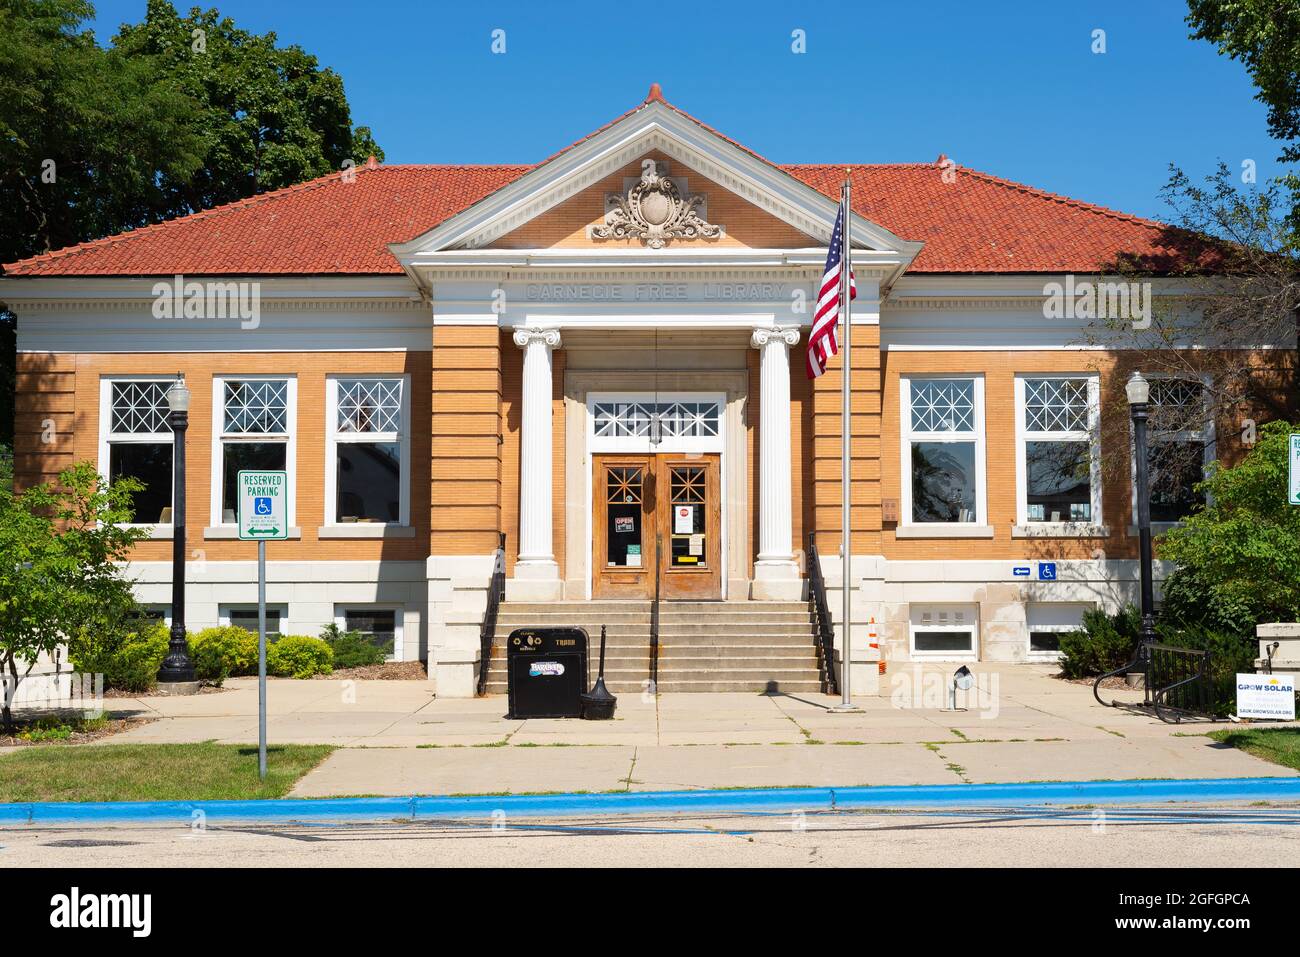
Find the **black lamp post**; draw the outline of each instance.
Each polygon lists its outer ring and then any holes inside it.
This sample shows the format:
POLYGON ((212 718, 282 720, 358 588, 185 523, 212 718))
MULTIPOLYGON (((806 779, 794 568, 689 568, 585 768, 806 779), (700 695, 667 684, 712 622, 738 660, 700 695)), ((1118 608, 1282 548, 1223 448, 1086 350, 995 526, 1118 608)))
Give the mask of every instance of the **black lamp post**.
POLYGON ((188 425, 188 412, 191 394, 179 372, 177 378, 166 394, 169 408, 168 422, 174 434, 174 478, 172 514, 173 522, 172 616, 169 647, 158 674, 159 691, 163 693, 184 694, 197 692, 196 674, 189 652, 186 636, 185 615, 186 510, 185 487, 185 435, 188 425))
POLYGON ((1149 383, 1139 372, 1133 372, 1125 385, 1134 429, 1137 517, 1139 535, 1141 612, 1141 641, 1145 647, 1156 641, 1154 615, 1152 549, 1147 435, 1149 383))

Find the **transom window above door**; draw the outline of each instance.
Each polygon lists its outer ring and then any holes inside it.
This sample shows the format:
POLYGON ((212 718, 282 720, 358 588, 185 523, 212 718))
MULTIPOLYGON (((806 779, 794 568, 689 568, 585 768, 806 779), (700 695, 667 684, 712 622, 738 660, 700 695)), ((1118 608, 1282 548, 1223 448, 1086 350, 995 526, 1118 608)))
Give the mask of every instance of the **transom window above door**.
POLYGON ((726 394, 677 392, 667 393, 623 393, 589 393, 587 397, 589 449, 594 452, 675 452, 698 453, 721 452, 724 445, 726 394))
POLYGON ((667 437, 692 437, 715 436, 719 434, 720 409, 716 402, 599 402, 594 405, 595 435, 599 437, 647 437, 653 441, 667 437))

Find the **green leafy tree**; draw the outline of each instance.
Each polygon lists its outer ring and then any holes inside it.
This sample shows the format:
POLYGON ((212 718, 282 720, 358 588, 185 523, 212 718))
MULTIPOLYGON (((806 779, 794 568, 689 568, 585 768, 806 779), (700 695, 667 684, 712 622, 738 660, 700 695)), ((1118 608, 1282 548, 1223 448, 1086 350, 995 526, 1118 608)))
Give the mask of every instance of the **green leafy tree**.
POLYGON ((1285 143, 1280 159, 1285 162, 1300 161, 1300 70, 1300 6, 1290 0, 1189 0, 1187 22, 1192 29, 1191 37, 1215 44, 1219 52, 1243 63, 1251 76, 1258 91, 1255 98, 1267 107, 1270 134, 1285 143))
POLYGON ((49 655, 70 637, 86 631, 108 631, 131 617, 135 606, 131 582, 124 577, 121 565, 133 545, 148 533, 140 528, 123 527, 132 520, 131 495, 140 488, 134 480, 120 480, 105 488, 91 463, 80 463, 61 473, 56 484, 38 486, 17 495, 0 488, 0 668, 6 685, 3 703, 3 725, 12 730, 12 696, 42 654, 49 655))
POLYGON ((1300 507, 1287 504, 1288 436, 1300 427, 1278 420, 1261 427, 1258 441, 1239 463, 1229 469, 1216 463, 1203 487, 1209 494, 1208 505, 1165 536, 1158 548, 1159 558, 1173 562, 1177 568, 1163 585, 1163 616, 1176 624, 1197 625, 1250 637, 1259 621, 1300 621, 1300 507))
POLYGON ((150 0, 143 23, 123 26, 113 40, 113 52, 148 65, 160 82, 175 82, 196 107, 186 126, 202 142, 203 166, 193 175, 162 177, 172 213, 182 213, 226 203, 343 169, 347 163, 362 164, 371 154, 382 160, 383 154, 366 127, 354 128, 341 77, 297 45, 278 46, 275 32, 259 35, 244 30, 214 9, 193 8, 182 18, 168 0, 150 0))
MULTIPOLYGON (((274 32, 259 36, 240 29, 214 9, 181 15, 166 0, 150 0, 143 23, 123 26, 110 47, 101 47, 87 24, 95 12, 89 0, 0 0, 0 223, 0 263, 6 263, 292 184, 383 154, 366 127, 353 128, 341 78, 297 46, 279 47, 274 32)), ((11 443, 13 431, 14 316, 0 302, 0 444, 11 443)))

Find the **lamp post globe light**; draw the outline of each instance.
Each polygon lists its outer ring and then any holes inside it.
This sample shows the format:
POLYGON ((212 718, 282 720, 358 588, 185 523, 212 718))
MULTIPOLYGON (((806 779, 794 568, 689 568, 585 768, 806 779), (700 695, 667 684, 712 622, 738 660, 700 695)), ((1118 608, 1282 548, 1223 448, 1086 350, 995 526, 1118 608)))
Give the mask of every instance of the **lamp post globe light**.
POLYGON ((1139 563, 1141 606, 1141 639, 1145 653, 1156 640, 1154 614, 1149 472, 1147 434, 1150 384, 1139 372, 1134 371, 1125 385, 1133 425, 1137 514, 1139 537, 1139 563))
POLYGON ((168 422, 174 434, 173 505, 172 619, 169 646, 158 675, 158 692, 164 694, 192 694, 197 692, 198 685, 186 638, 185 613, 185 560, 186 556, 185 481, 185 435, 188 425, 188 413, 191 394, 180 373, 166 394, 169 409, 168 422))

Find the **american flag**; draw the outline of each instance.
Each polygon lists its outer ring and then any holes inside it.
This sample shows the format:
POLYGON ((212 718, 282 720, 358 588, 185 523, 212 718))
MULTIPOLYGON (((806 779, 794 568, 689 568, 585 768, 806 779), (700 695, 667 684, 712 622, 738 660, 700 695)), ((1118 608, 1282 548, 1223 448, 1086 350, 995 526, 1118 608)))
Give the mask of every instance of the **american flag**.
MULTIPOLYGON (((838 353, 839 347, 836 328, 840 317, 840 287, 845 205, 841 203, 834 226, 824 272, 819 291, 814 319, 808 341, 807 364, 808 378, 814 379, 823 373, 830 358, 838 353)), ((853 274, 850 268, 849 299, 856 299, 856 287, 853 274)))

